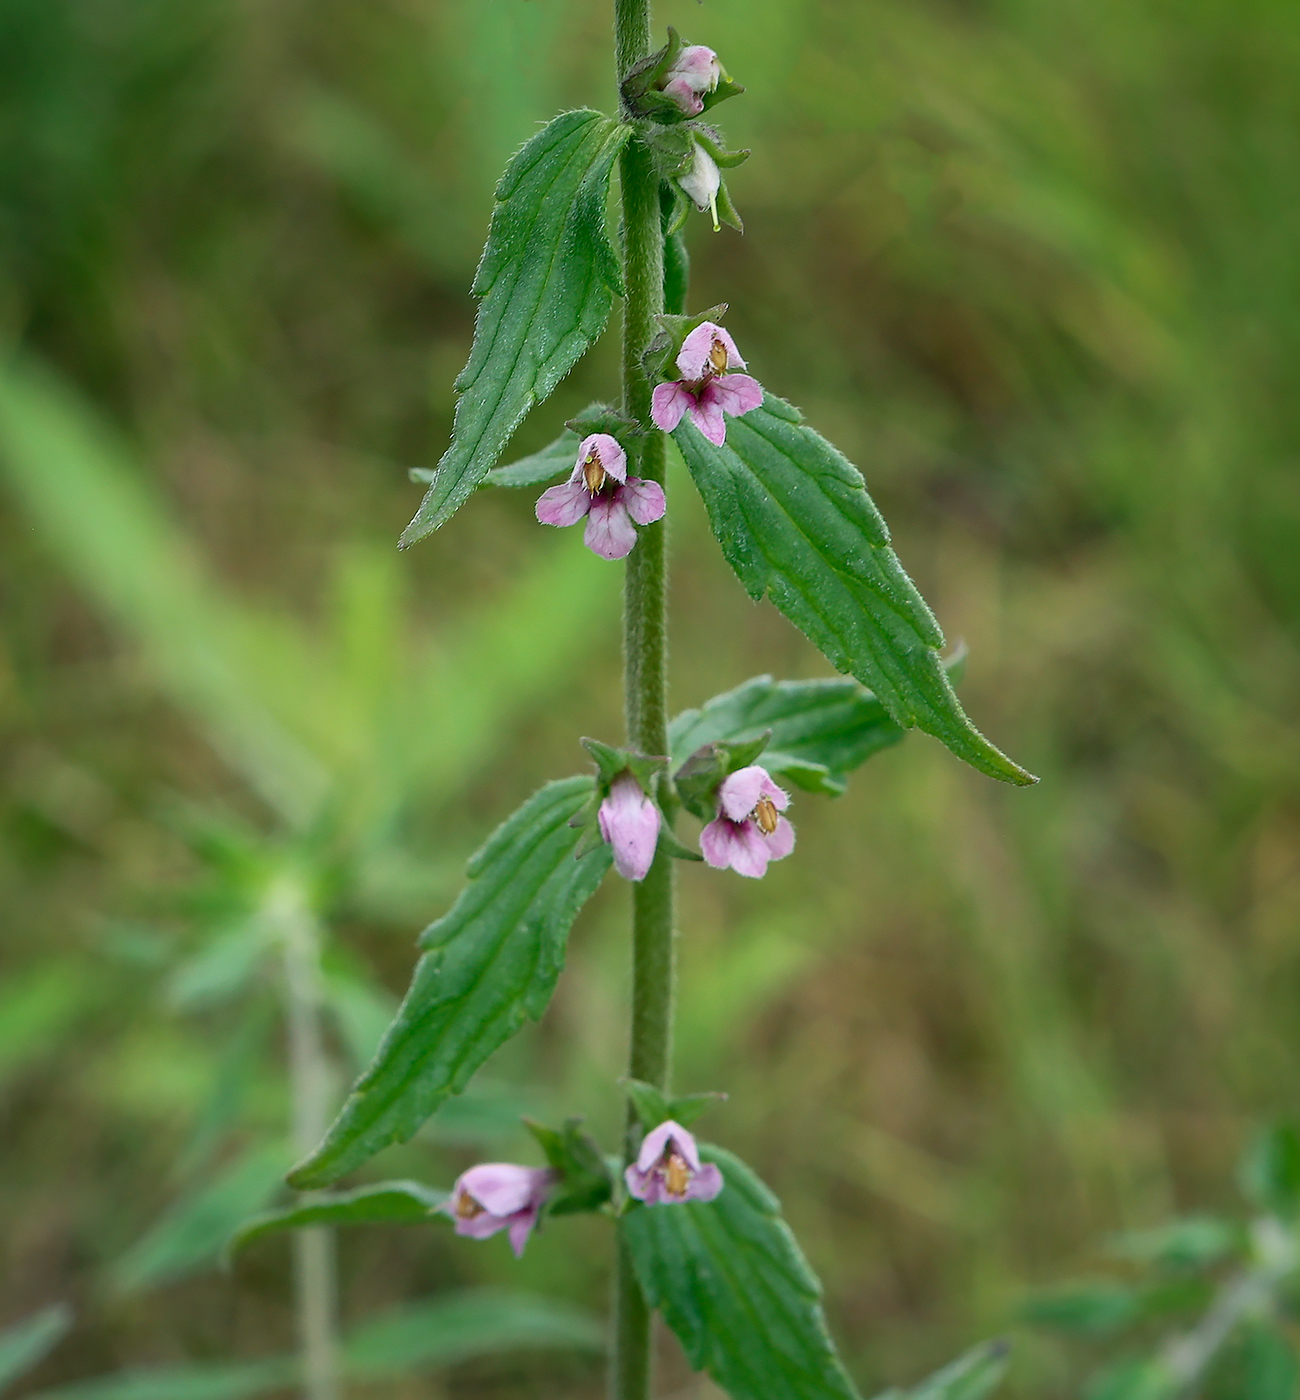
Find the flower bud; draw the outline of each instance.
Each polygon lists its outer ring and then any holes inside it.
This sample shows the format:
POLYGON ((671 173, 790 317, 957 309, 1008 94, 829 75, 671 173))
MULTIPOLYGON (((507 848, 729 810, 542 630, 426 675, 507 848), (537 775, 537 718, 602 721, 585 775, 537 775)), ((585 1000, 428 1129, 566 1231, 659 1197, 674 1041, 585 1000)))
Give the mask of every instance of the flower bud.
POLYGON ((684 114, 697 117, 704 109, 703 95, 715 91, 721 78, 721 68, 714 50, 702 45, 691 45, 682 49, 675 62, 664 73, 658 85, 660 89, 673 100, 684 114))
POLYGON ((710 211, 715 231, 719 229, 717 209, 717 197, 722 182, 718 164, 698 140, 694 144, 690 169, 677 177, 677 183, 700 212, 710 211))

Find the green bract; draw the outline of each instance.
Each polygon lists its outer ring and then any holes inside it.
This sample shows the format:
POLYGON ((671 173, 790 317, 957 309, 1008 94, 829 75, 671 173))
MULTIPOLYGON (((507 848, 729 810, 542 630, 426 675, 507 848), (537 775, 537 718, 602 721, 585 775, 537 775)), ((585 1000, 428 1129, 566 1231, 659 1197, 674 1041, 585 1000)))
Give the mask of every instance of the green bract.
POLYGON ((675 1332, 693 1367, 706 1371, 737 1400, 856 1400, 857 1393, 832 1346, 820 1304, 821 1287, 780 1214, 779 1201, 738 1158, 716 1147, 700 1144, 701 1159, 718 1164, 726 1182, 720 1195, 711 1202, 631 1208, 619 1223, 642 1290, 675 1332))
POLYGON ((575 861, 574 855, 581 833, 569 823, 590 799, 594 784, 588 776, 554 781, 538 791, 491 836, 467 866, 470 882, 450 912, 424 932, 419 942, 428 950, 417 965, 412 985, 370 1068, 357 1083, 322 1146, 288 1178, 299 1189, 328 1185, 391 1143, 408 1139, 449 1094, 462 1091, 475 1069, 530 1018, 538 1019, 548 1004, 564 960, 568 932, 577 913, 610 866, 610 849, 603 844, 575 861))
POLYGON ((890 546, 889 531, 866 491, 861 474, 833 446, 803 422, 798 409, 768 393, 762 406, 728 422, 725 444, 713 447, 686 418, 673 434, 704 500, 714 533, 734 571, 752 599, 768 594, 777 607, 820 648, 835 667, 868 685, 901 728, 919 727, 941 740, 953 753, 992 777, 1022 786, 1036 780, 992 745, 974 728, 959 704, 939 657, 944 634, 890 546))
POLYGON ((488 239, 472 290, 482 298, 470 358, 456 385, 459 395, 452 442, 440 463, 419 510, 401 538, 405 547, 444 524, 490 470, 527 411, 546 397, 603 330, 615 295, 623 290, 618 260, 608 236, 605 209, 611 168, 631 129, 595 111, 566 112, 552 121, 517 153, 500 181, 488 239))

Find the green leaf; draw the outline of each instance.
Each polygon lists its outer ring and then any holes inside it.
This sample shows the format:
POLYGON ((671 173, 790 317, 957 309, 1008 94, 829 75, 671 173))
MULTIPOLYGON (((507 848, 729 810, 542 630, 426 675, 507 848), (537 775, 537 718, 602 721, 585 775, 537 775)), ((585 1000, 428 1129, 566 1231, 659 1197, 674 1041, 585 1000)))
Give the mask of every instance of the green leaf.
POLYGON ((20 1323, 0 1333, 0 1391, 41 1362, 66 1333, 72 1324, 72 1312, 65 1304, 57 1304, 46 1308, 20 1323))
POLYGON ((446 1202, 447 1194, 413 1181, 400 1180, 380 1183, 325 1197, 317 1197, 287 1208, 257 1216, 243 1225, 229 1241, 227 1253, 232 1256, 263 1236, 287 1230, 319 1226, 425 1223, 446 1202))
POLYGON ((1029 1300, 1020 1310, 1022 1317, 1029 1322, 1065 1331, 1086 1334, 1105 1334, 1116 1330, 1137 1319, 1142 1313, 1142 1296, 1134 1289, 1108 1281, 1095 1281, 1062 1288, 1029 1300))
POLYGON ((281 1390, 292 1382, 297 1372, 297 1363, 293 1357, 279 1357, 257 1362, 133 1369, 41 1392, 31 1400, 249 1400, 253 1397, 281 1390))
POLYGON ((1245 1156, 1240 1169, 1242 1191, 1257 1206, 1289 1219, 1300 1211, 1300 1133, 1294 1123, 1285 1122, 1273 1125, 1262 1131, 1245 1156))
POLYGON ((599 1320, 580 1309, 538 1297, 486 1289, 450 1294, 419 1301, 372 1319, 353 1330, 344 1342, 344 1362, 348 1373, 360 1379, 374 1379, 459 1363, 481 1356, 493 1356, 508 1350, 564 1348, 595 1352, 604 1348, 605 1328, 599 1320))
POLYGON ((1009 1345, 999 1340, 986 1343, 974 1348, 906 1392, 892 1391, 876 1400, 983 1400, 997 1385, 1005 1373, 1009 1359, 1009 1345))
POLYGON ((487 243, 472 289, 481 301, 470 358, 456 385, 459 395, 453 437, 418 512, 400 540, 406 547, 446 522, 492 467, 527 411, 546 398, 603 330, 616 292, 622 292, 618 261, 606 227, 606 200, 612 166, 631 129, 595 111, 573 111, 555 118, 516 154, 499 183, 487 243))
MULTIPOLYGON (((576 432, 567 429, 556 440, 547 446, 515 462, 488 471, 479 485, 483 487, 502 487, 519 488, 536 486, 549 482, 573 469, 580 440, 576 432)), ((428 474, 428 480, 433 480, 432 474, 428 474)))
POLYGON ((372 1064, 357 1083, 322 1146, 288 1178, 299 1190, 327 1186, 391 1143, 407 1140, 450 1094, 461 1092, 475 1070, 529 1019, 538 1019, 548 1004, 563 963, 568 932, 577 913, 610 867, 610 848, 604 844, 577 860, 573 857, 582 832, 568 825, 594 792, 591 777, 575 777, 546 784, 498 829, 468 864, 469 883, 450 912, 424 932, 419 943, 428 950, 418 963, 409 991, 372 1064))
POLYGON ((631 1208, 619 1223, 642 1289, 676 1334, 692 1366, 705 1371, 737 1400, 855 1400, 857 1393, 830 1341, 820 1303, 820 1286, 779 1213, 779 1202, 741 1161, 721 1149, 701 1144, 701 1157, 720 1166, 726 1183, 714 1202, 631 1208))
POLYGON ((1232 1222, 1210 1217, 1197 1216, 1173 1221, 1153 1229, 1123 1232, 1108 1241, 1108 1252, 1118 1257, 1178 1269, 1196 1269, 1218 1262, 1226 1256, 1243 1248, 1247 1239, 1241 1228, 1232 1222))
POLYGON ((842 792, 846 775, 874 754, 902 740, 904 732, 872 692, 850 678, 776 682, 769 676, 759 676, 706 702, 701 708, 684 711, 672 720, 669 731, 673 765, 682 763, 702 745, 721 740, 736 742, 754 739, 771 732, 763 764, 770 772, 786 772, 793 781, 814 791, 842 792))
POLYGON ((225 1244, 243 1220, 266 1205, 282 1185, 289 1152, 283 1144, 261 1145, 246 1152, 219 1176, 173 1205, 153 1228, 118 1260, 112 1271, 113 1286, 127 1293, 186 1276, 216 1263, 225 1244))
POLYGON ((726 443, 713 447, 686 418, 673 435, 702 495, 715 534, 740 581, 755 601, 767 593, 779 609, 821 649, 834 666, 870 687, 900 727, 920 726, 985 774, 1019 785, 1035 780, 982 737, 965 716, 938 656, 944 640, 939 626, 892 550, 887 527, 867 494, 860 474, 835 448, 803 422, 797 409, 768 393, 762 406, 728 422, 726 443))

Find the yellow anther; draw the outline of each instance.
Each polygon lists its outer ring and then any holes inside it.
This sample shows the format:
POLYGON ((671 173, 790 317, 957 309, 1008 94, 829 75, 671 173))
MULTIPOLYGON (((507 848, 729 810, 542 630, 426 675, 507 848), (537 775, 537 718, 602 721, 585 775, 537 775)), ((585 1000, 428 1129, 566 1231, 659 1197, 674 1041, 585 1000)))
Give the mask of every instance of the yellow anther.
POLYGON ((595 495, 601 490, 607 478, 607 474, 601 462, 597 452, 593 449, 583 461, 582 472, 586 488, 590 494, 595 495))
POLYGON ((778 821, 778 811, 771 799, 764 795, 759 798, 753 812, 753 816, 761 831, 766 835, 771 835, 776 829, 778 821))
POLYGON ((454 1211, 457 1218, 462 1219, 473 1219, 485 1212, 485 1208, 466 1191, 462 1189, 457 1196, 454 1205, 454 1211))
POLYGON ((709 354, 709 363, 715 374, 721 375, 726 371, 728 363, 728 353, 726 347, 719 337, 714 337, 709 354))
POLYGON ((670 1150, 666 1155, 664 1161, 665 1174, 664 1175, 665 1183, 670 1194, 680 1196, 685 1194, 691 1180, 692 1172, 686 1160, 675 1151, 670 1150))

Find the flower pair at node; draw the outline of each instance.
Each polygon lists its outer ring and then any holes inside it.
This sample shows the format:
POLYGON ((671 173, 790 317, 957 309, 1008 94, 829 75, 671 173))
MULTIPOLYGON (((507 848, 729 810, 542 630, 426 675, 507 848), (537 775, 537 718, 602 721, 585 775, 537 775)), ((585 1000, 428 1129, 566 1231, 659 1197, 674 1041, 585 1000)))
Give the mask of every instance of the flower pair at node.
POLYGON ((581 441, 576 462, 568 481, 546 489, 536 503, 536 516, 539 522, 560 527, 572 526, 585 518, 584 544, 599 556, 610 561, 625 558, 637 541, 636 525, 648 525, 664 516, 666 505, 663 489, 657 482, 627 477, 627 455, 613 435, 595 432, 581 441))
MULTIPOLYGON (((705 862, 717 869, 729 868, 746 877, 761 878, 770 862, 789 856, 795 845, 795 831, 783 814, 791 800, 761 765, 749 765, 727 776, 718 787, 716 816, 701 831, 700 848, 705 862)), ((611 846, 615 866, 622 877, 636 882, 644 879, 653 861, 662 819, 658 806, 646 794, 630 769, 615 777, 597 812, 602 839, 611 846)))
POLYGON ((750 375, 733 372, 746 366, 727 330, 707 320, 686 335, 676 359, 680 380, 661 383, 653 390, 651 414, 657 428, 672 433, 687 414, 704 437, 717 447, 724 443, 726 430, 724 414, 738 417, 763 404, 763 387, 750 375))
MULTIPOLYGON (((515 1256, 520 1257, 558 1178, 554 1170, 504 1163, 483 1163, 470 1168, 458 1178, 446 1203, 440 1208, 451 1217, 457 1235, 484 1240, 505 1229, 515 1256)), ((723 1190, 723 1174, 715 1164, 702 1162, 694 1136, 675 1122, 668 1119, 646 1135, 637 1157, 624 1171, 629 1195, 649 1205, 711 1201, 723 1190)))

